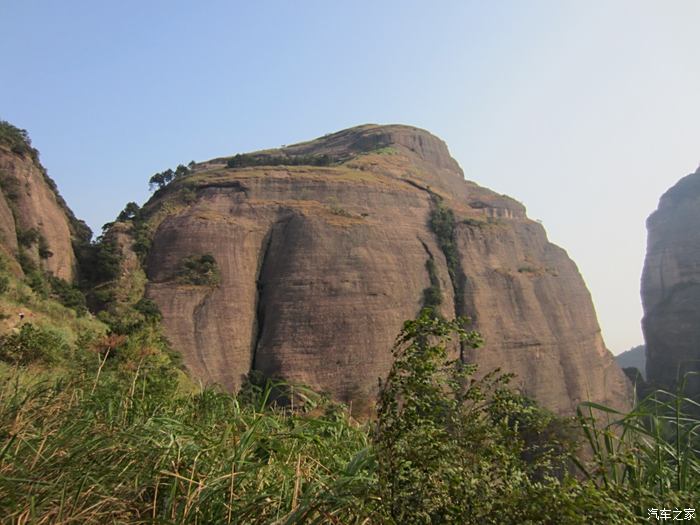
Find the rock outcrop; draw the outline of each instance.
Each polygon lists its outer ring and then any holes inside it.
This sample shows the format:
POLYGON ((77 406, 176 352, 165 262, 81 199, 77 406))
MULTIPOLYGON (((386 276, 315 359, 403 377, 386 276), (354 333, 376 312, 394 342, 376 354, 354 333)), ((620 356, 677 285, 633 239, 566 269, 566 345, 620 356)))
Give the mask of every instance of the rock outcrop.
POLYGON ((645 374, 646 364, 646 356, 645 345, 639 345, 630 349, 615 356, 615 360, 622 369, 629 368, 637 368, 643 379, 647 376, 645 374))
POLYGON ((179 178, 157 192, 142 210, 147 219, 139 234, 150 232, 150 247, 144 263, 147 276, 146 295, 161 307, 166 334, 196 377, 236 390, 251 370, 309 385, 363 411, 375 398, 379 378, 385 376, 392 364, 391 348, 404 320, 414 317, 428 300, 446 316, 469 315, 487 342, 483 348, 462 354, 464 359, 477 362, 486 370, 498 367, 517 374, 517 383, 523 391, 558 413, 570 414, 578 402, 588 399, 624 407, 629 397, 629 384, 604 345, 588 291, 576 267, 563 250, 548 242, 543 227, 527 218, 522 204, 468 181, 442 141, 426 131, 406 126, 365 125, 285 148, 216 159, 196 165, 193 174, 179 178), (183 272, 202 267, 217 279, 190 279, 183 272))
POLYGON ((59 194, 54 182, 50 179, 38 159, 38 153, 31 145, 25 132, 5 122, 0 121, 0 248, 18 275, 22 275, 22 268, 35 267, 67 281, 74 281, 77 275, 77 261, 72 242, 89 240, 91 233, 83 222, 76 219, 59 194))
MULTIPOLYGON (((647 220, 648 235, 646 256, 641 285, 641 292, 644 311, 643 328, 646 344, 646 364, 647 380, 654 385, 674 389, 678 379, 690 371, 700 371, 700 168, 694 173, 684 177, 661 197, 658 208, 647 220)), ((691 378, 689 393, 700 393, 700 381, 691 378)))

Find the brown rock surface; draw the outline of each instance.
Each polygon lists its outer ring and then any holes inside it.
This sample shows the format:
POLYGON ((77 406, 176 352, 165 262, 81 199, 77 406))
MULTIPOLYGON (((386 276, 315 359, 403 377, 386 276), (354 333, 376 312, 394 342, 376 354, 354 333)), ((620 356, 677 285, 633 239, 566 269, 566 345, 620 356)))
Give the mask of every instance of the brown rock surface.
MULTIPOLYGON (((691 370, 700 371, 700 168, 695 173, 684 177, 661 197, 658 208, 647 220, 648 235, 646 256, 641 285, 642 300, 644 309, 643 328, 646 344, 646 368, 648 381, 667 388, 673 388, 678 377, 691 370)), ((691 392, 700 392, 700 381, 692 381, 691 392)))
POLYGON ((198 164, 193 175, 177 180, 156 194, 145 207, 155 234, 147 262, 147 295, 161 306, 167 335, 197 378, 236 389, 251 370, 301 383, 363 408, 374 400, 378 380, 391 368, 391 346, 404 320, 415 317, 423 304, 423 290, 431 285, 426 263, 432 256, 442 295, 443 315, 469 314, 487 341, 484 348, 465 356, 490 369, 498 366, 517 374, 522 389, 558 413, 571 413, 577 402, 587 399, 623 407, 627 401, 628 383, 603 343, 588 291, 576 268, 564 251, 548 242, 543 227, 526 218, 523 205, 466 180, 442 141, 425 131, 406 126, 365 125, 287 148, 251 154, 263 158, 329 155, 335 161, 329 166, 276 165, 226 168, 226 157, 198 164), (447 258, 428 222, 439 199, 456 214, 455 239, 460 264, 453 285, 447 258), (203 286, 184 283, 176 277, 184 259, 202 254, 213 254, 222 276, 218 285, 203 286))
MULTIPOLYGON (((0 226, 0 244, 4 252, 16 262, 19 248, 40 268, 58 277, 72 282, 76 277, 77 263, 73 248, 72 241, 77 235, 84 235, 87 227, 76 220, 58 193, 54 183, 48 176, 38 160, 37 154, 28 143, 20 148, 0 141, 0 226), (34 239, 22 245, 18 240, 18 236, 32 231, 36 232, 34 239)), ((22 273, 17 264, 16 271, 22 273)))

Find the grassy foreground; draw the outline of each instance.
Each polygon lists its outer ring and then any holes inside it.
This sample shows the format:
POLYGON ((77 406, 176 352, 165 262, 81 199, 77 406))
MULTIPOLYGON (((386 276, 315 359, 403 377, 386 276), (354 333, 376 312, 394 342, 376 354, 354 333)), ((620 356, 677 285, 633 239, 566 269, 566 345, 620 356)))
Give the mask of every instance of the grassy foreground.
POLYGON ((83 346, 63 347, 56 352, 70 352, 70 360, 52 352, 52 366, 40 360, 46 349, 35 352, 37 359, 27 362, 20 358, 32 343, 3 338, 5 362, 0 368, 0 517, 1 523, 126 523, 275 524, 308 523, 350 524, 479 523, 650 523, 648 508, 688 509, 699 506, 700 476, 698 445, 699 420, 689 415, 698 403, 669 393, 657 393, 628 415, 590 404, 582 408, 578 422, 559 420, 508 389, 508 377, 495 372, 477 380, 474 368, 447 359, 450 338, 457 337, 468 344, 478 344, 478 335, 465 332, 457 321, 445 322, 426 311, 415 321, 407 322, 394 347, 396 363, 381 392, 375 421, 358 423, 346 409, 304 389, 294 388, 295 410, 271 401, 285 386, 272 384, 248 385, 236 396, 209 389, 192 389, 170 357, 156 350, 147 331, 121 338, 99 338, 83 346), (586 437, 594 457, 586 463, 576 459, 576 436, 586 437), (578 476, 569 473, 573 461, 579 464, 578 476))

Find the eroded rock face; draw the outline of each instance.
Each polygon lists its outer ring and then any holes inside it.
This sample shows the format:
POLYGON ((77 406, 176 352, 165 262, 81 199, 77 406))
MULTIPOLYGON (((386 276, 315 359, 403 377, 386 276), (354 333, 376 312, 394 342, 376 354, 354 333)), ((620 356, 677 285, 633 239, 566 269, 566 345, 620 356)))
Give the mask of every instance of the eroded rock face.
MULTIPOLYGON (((641 292, 644 310, 643 329, 646 342, 646 369, 648 381, 661 387, 674 388, 677 379, 689 371, 700 371, 700 169, 681 180, 661 197, 658 208, 647 220, 648 236, 646 258, 642 277, 641 292)), ((691 379, 690 393, 700 393, 700 381, 691 379)))
POLYGON ((443 142, 427 132, 406 126, 367 125, 333 134, 311 142, 256 154, 270 158, 329 155, 334 161, 330 166, 261 166, 227 168, 225 157, 199 164, 194 173, 158 192, 145 208, 155 232, 147 263, 147 295, 161 307, 167 335, 197 378, 236 390, 251 370, 305 384, 363 410, 374 402, 378 381, 391 368, 391 348, 404 320, 415 317, 424 303, 424 290, 432 285, 426 262, 432 258, 441 296, 440 309, 445 316, 470 315, 486 340, 485 348, 463 355, 487 370, 497 367, 516 374, 519 387, 557 413, 570 414, 578 402, 589 399, 620 407, 628 403, 628 383, 604 345, 588 292, 575 266, 564 251, 548 242, 542 226, 526 218, 522 204, 467 181, 443 142), (210 286, 188 284, 177 278, 183 260, 201 254, 213 254, 220 272, 220 282, 210 286), (458 256, 451 257, 429 223, 437 207, 453 210, 452 240, 458 256))
POLYGON ((73 247, 73 240, 80 236, 90 236, 89 230, 85 224, 77 221, 65 204, 37 158, 36 152, 28 144, 20 149, 0 142, 0 247, 11 263, 15 272, 21 274, 22 272, 17 262, 20 251, 37 267, 68 281, 73 281, 77 275, 77 262, 73 247))

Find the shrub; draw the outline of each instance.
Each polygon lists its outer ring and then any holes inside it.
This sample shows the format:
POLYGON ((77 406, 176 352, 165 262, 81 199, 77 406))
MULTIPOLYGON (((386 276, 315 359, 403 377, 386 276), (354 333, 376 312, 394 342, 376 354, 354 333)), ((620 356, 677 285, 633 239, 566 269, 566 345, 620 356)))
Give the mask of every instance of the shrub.
POLYGON ((40 232, 35 228, 24 230, 17 228, 16 232, 18 244, 23 247, 28 248, 38 241, 40 237, 40 232))
POLYGON ((24 365, 37 361, 41 361, 47 364, 52 364, 68 357, 70 352, 70 347, 61 335, 48 329, 36 326, 30 323, 24 323, 18 333, 11 333, 0 338, 0 360, 13 364, 24 365))
POLYGON ((335 215, 346 217, 352 217, 352 214, 349 212, 344 208, 333 203, 330 207, 330 212, 335 215))
POLYGON ((176 277, 177 281, 183 284, 189 284, 203 286, 217 286, 220 281, 220 273, 215 258, 210 253, 198 256, 191 256, 183 259, 176 277))
POLYGON ((83 315, 87 313, 86 299, 85 296, 77 286, 73 285, 62 279, 54 276, 49 276, 48 280, 51 288, 51 294, 62 304, 67 307, 75 310, 78 315, 83 315))
POLYGON ((125 207, 120 213, 117 218, 118 221, 123 221, 132 220, 138 216, 140 212, 140 208, 137 203, 133 202, 129 202, 125 207))
POLYGON ((36 265, 27 252, 21 247, 19 247, 17 256, 18 262, 22 270, 25 275, 32 272, 36 270, 36 265))
POLYGON ((45 237, 39 232, 38 241, 38 253, 41 259, 47 259, 53 256, 53 252, 51 251, 47 241, 45 237))
POLYGON ((197 195, 196 191, 192 188, 184 188, 181 193, 182 202, 189 205, 197 201, 197 195))
POLYGON ((537 268, 530 265, 524 265, 519 267, 518 268, 518 273, 521 273, 538 274, 542 272, 537 268))
POLYGON ((145 298, 141 298, 134 306, 135 310, 142 314, 147 322, 151 322, 156 323, 162 321, 162 314, 157 304, 153 301, 149 299, 145 298))
POLYGON ((23 156, 27 155, 34 160, 38 159, 38 151, 32 147, 30 139, 26 130, 18 128, 6 121, 0 119, 0 143, 10 147, 11 151, 19 155, 23 156))
POLYGON ((13 205, 13 201, 15 201, 19 198, 20 188, 20 184, 19 180, 15 177, 9 174, 3 170, 0 170, 0 189, 10 202, 11 209, 13 205))
POLYGON ((477 367, 447 358, 453 335, 469 347, 477 347, 481 342, 477 333, 464 331, 462 320, 446 321, 425 308, 417 320, 406 322, 394 348, 395 362, 381 391, 376 424, 372 437, 376 452, 380 522, 389 524, 476 523, 631 523, 633 517, 627 502, 621 503, 605 491, 596 491, 594 486, 580 483, 566 474, 565 463, 573 448, 566 425, 525 398, 506 389, 511 376, 494 371, 477 379, 477 367))
POLYGON ((423 307, 435 308, 442 303, 442 294, 440 282, 437 273, 434 259, 431 256, 426 262, 426 267, 429 277, 431 285, 423 290, 423 307))
POLYGON ((465 315, 464 292, 466 282, 466 278, 460 262, 456 239, 456 222, 454 213, 450 208, 446 207, 441 197, 433 193, 431 194, 432 200, 432 206, 430 214, 429 223, 430 228, 436 236, 439 246, 445 257, 449 274, 451 279, 454 291, 455 311, 459 316, 465 315))
POLYGON ((121 256, 116 241, 110 237, 101 236, 95 243, 89 244, 82 246, 79 259, 80 265, 81 275, 88 284, 94 285, 114 280, 119 276, 121 256))
POLYGON ((227 168, 238 168, 256 166, 298 165, 325 166, 331 165, 335 160, 330 156, 326 154, 318 155, 291 155, 293 156, 281 155, 247 154, 238 154, 227 160, 227 168))
POLYGON ((44 273, 37 269, 31 271, 25 275, 25 281, 38 296, 44 299, 48 298, 51 291, 50 285, 44 273))

